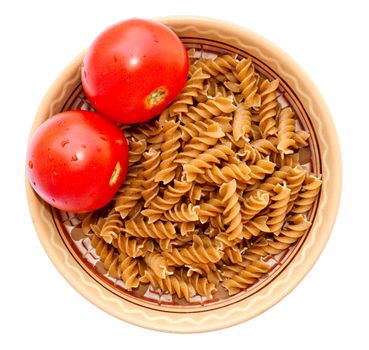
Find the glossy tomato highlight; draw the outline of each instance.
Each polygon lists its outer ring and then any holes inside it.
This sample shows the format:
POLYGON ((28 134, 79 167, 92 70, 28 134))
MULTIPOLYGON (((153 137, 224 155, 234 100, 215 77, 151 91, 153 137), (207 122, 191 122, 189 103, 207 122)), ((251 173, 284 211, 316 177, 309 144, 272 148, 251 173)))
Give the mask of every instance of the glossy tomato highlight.
POLYGON ((110 119, 124 123, 133 123, 144 122, 161 113, 180 92, 184 86, 187 78, 189 65, 186 49, 176 34, 168 27, 156 21, 140 19, 130 19, 116 24, 108 28, 98 36, 87 51, 82 66, 81 77, 84 90, 88 98, 97 111, 110 119))
POLYGON ((31 137, 28 147, 26 164, 27 174, 33 188, 45 201, 55 207, 66 211, 77 212, 86 212, 95 210, 107 204, 112 198, 121 184, 123 183, 128 165, 128 148, 126 140, 121 130, 110 121, 93 112, 85 111, 68 111, 56 115, 42 123, 31 137))

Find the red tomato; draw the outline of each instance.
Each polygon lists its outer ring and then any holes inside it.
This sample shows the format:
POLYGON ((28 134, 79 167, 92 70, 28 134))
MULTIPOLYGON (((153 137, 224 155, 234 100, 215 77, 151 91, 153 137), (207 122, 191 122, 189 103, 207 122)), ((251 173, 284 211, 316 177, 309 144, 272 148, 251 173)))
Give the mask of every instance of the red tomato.
POLYGON ((175 33, 166 26, 156 21, 139 19, 130 19, 113 25, 100 34, 91 45, 84 58, 81 77, 84 90, 88 98, 97 111, 109 118, 124 123, 131 123, 144 122, 161 113, 164 109, 180 92, 184 86, 187 78, 189 62, 186 50, 182 43, 175 33))
POLYGON ((55 207, 66 211, 77 212, 85 212, 97 209, 108 203, 124 180, 128 164, 128 148, 126 140, 122 132, 116 125, 95 113, 87 111, 68 111, 54 116, 46 121, 35 131, 30 140, 27 152, 26 168, 28 177, 33 188, 45 201, 55 207))

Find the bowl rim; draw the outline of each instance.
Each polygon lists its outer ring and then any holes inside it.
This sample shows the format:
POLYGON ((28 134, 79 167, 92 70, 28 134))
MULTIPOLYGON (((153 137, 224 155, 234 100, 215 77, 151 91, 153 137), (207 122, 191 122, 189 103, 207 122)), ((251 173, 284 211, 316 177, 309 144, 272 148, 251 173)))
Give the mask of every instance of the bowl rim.
MULTIPOLYGON (((210 331, 228 327, 243 322, 260 314, 277 303, 296 287, 311 269, 321 254, 331 234, 339 206, 342 182, 342 167, 339 143, 335 127, 328 108, 316 86, 298 64, 275 44, 246 28, 221 20, 204 17, 190 16, 168 16, 155 19, 171 27, 180 35, 180 31, 195 28, 204 35, 221 34, 224 38, 231 37, 236 40, 246 42, 250 47, 266 57, 271 57, 271 64, 276 64, 278 72, 283 72, 284 77, 288 76, 300 90, 299 97, 304 96, 303 104, 310 104, 309 118, 312 122, 318 141, 322 143, 321 151, 324 164, 323 169, 323 181, 321 202, 317 210, 318 215, 310 231, 313 231, 314 240, 307 242, 311 246, 298 254, 278 277, 267 286, 263 293, 254 295, 251 301, 242 300, 237 303, 215 310, 183 314, 167 313, 130 304, 123 300, 117 300, 105 290, 101 290, 90 276, 80 270, 73 259, 63 249, 62 245, 52 233, 53 229, 49 208, 34 192, 26 177, 26 194, 33 223, 41 243, 50 259, 61 274, 75 289, 94 305, 120 319, 139 326, 166 332, 189 333, 210 331), (319 116, 312 120, 310 115, 319 116)), ((48 90, 41 102, 31 129, 30 136, 45 117, 50 115, 53 106, 60 98, 65 82, 74 78, 84 55, 85 50, 67 65, 48 90)))

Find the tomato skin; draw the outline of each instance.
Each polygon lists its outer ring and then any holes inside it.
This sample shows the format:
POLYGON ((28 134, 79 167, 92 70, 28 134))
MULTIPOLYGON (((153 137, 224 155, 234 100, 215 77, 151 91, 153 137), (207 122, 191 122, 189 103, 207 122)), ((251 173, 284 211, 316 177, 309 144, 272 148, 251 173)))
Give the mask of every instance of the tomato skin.
POLYGON ((88 98, 97 111, 109 118, 124 123, 133 123, 144 122, 161 113, 180 92, 186 83, 189 65, 187 53, 185 48, 180 40, 174 32, 166 26, 156 21, 140 19, 130 19, 116 24, 108 28, 97 37, 86 53, 82 66, 81 77, 84 90, 88 98), (148 96, 158 89, 163 100, 155 105, 148 104, 148 96))
POLYGON ((59 209, 74 212, 86 212, 95 210, 105 205, 109 202, 125 179, 126 172, 128 165, 128 148, 126 140, 121 130, 111 122, 96 113, 87 111, 68 111, 55 115, 41 124, 31 137, 28 146, 26 160, 26 169, 29 180, 36 193, 49 204, 59 209), (118 161, 121 171, 116 173, 116 177, 112 176, 118 161))

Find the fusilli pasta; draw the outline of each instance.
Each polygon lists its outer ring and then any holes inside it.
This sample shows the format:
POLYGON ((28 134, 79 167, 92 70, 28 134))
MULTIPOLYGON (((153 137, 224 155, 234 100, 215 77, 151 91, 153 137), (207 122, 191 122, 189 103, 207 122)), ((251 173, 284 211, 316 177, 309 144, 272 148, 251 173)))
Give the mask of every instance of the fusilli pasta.
POLYGON ((254 284, 267 275, 271 268, 266 260, 286 251, 305 235, 311 224, 309 219, 320 192, 322 180, 312 174, 302 165, 309 155, 309 133, 297 126, 295 112, 285 101, 281 103, 280 80, 270 80, 256 70, 251 57, 241 58, 234 54, 218 55, 212 59, 199 57, 194 50, 189 50, 190 64, 188 81, 181 93, 158 117, 146 123, 121 126, 129 145, 129 166, 125 182, 110 203, 104 208, 83 216, 81 230, 91 241, 92 246, 101 261, 99 266, 113 278, 121 279, 128 290, 145 284, 187 301, 196 295, 210 299, 219 288, 233 295, 254 284))

